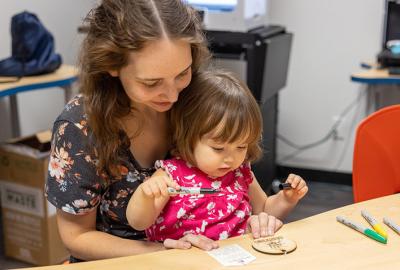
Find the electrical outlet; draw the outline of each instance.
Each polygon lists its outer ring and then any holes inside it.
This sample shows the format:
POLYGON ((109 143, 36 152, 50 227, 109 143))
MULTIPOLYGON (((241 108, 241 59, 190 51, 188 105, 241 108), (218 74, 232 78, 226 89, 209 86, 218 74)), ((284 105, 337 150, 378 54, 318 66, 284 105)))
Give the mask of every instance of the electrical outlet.
POLYGON ((333 140, 338 141, 342 141, 344 140, 343 127, 345 123, 346 119, 346 118, 339 115, 334 115, 332 118, 334 126, 336 127, 333 134, 333 140))

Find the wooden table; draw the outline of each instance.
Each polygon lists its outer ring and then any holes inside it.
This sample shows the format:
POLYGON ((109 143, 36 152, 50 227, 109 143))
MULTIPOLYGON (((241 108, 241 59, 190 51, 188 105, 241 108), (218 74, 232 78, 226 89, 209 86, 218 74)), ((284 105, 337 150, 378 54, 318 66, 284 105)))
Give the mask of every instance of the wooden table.
POLYGON ((362 64, 361 66, 365 68, 363 71, 358 72, 351 75, 351 81, 360 83, 364 86, 367 93, 366 116, 384 107, 400 103, 400 75, 393 75, 389 74, 388 69, 384 69, 380 68, 373 64, 362 64))
POLYGON ((11 77, 0 77, 0 98, 9 96, 10 100, 11 120, 13 137, 18 137, 20 133, 17 99, 16 95, 19 93, 29 91, 53 87, 61 87, 65 93, 65 101, 67 102, 71 97, 71 84, 76 81, 78 76, 78 70, 74 66, 66 65, 62 65, 61 67, 52 73, 42 75, 22 77, 20 80, 13 82, 8 82, 4 83, 4 81, 11 81, 17 78, 11 77))
POLYGON ((269 255, 256 252, 251 247, 251 237, 247 235, 226 240, 220 242, 221 246, 233 244, 238 244, 258 258, 247 265, 238 267, 224 267, 205 252, 195 248, 188 250, 170 250, 134 256, 75 264, 32 268, 26 269, 45 270, 66 270, 70 269, 85 270, 95 270, 160 269, 188 270, 225 269, 293 269, 299 270, 304 269, 360 269, 364 270, 391 269, 400 269, 400 236, 384 225, 388 233, 388 241, 386 245, 375 241, 363 235, 336 221, 336 215, 342 215, 354 221, 368 226, 367 222, 362 218, 360 211, 365 208, 380 222, 385 215, 400 224, 400 194, 396 194, 347 206, 287 224, 277 233, 296 241, 298 247, 294 252, 284 255, 269 255))

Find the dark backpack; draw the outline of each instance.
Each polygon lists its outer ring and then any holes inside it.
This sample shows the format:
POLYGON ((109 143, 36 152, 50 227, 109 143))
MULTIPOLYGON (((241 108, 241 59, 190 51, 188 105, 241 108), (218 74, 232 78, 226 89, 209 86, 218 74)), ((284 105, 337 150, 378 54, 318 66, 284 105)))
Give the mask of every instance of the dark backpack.
POLYGON ((55 53, 54 48, 54 39, 52 35, 42 24, 36 15, 28 12, 23 12, 13 16, 11 22, 12 50, 12 56, 4 60, 0 61, 0 76, 16 76, 18 77, 43 74, 52 72, 61 66, 62 60, 60 55, 55 53))

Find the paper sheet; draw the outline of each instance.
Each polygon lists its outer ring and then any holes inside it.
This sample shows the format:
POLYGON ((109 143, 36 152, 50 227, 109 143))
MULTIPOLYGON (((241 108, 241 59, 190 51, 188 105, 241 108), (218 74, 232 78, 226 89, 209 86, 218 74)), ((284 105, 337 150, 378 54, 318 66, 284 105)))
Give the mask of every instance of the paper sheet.
POLYGON ((207 253, 215 259, 221 264, 224 266, 238 266, 247 264, 256 259, 256 257, 251 254, 247 251, 235 243, 234 245, 225 246, 220 248, 209 251, 207 253))

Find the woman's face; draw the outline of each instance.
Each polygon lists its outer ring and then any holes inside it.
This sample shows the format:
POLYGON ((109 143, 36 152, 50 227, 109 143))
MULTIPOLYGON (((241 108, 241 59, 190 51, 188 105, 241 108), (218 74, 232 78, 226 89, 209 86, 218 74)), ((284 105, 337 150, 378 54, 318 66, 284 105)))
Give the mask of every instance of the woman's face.
POLYGON ((110 72, 111 75, 119 77, 126 92, 131 100, 132 106, 139 110, 150 109, 159 112, 163 112, 168 111, 177 100, 179 94, 191 81, 191 73, 192 58, 190 45, 187 41, 180 39, 171 40, 167 39, 163 39, 155 41, 150 41, 142 50, 130 53, 127 65, 123 67, 117 72, 110 72))

